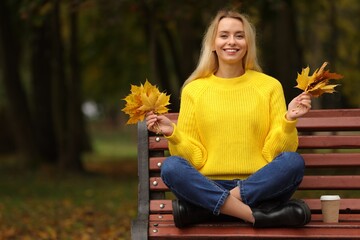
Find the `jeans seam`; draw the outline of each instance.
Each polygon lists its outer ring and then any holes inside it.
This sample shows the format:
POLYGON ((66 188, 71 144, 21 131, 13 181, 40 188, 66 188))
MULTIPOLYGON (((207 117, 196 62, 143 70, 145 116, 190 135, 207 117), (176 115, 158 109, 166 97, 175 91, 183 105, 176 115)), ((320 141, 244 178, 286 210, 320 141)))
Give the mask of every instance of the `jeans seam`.
POLYGON ((220 213, 220 209, 223 204, 230 194, 230 192, 228 191, 224 191, 217 204, 216 205, 214 211, 213 209, 213 214, 215 215, 219 215, 220 213))
POLYGON ((245 190, 243 181, 239 180, 241 181, 238 181, 238 186, 240 190, 240 195, 241 199, 244 204, 248 205, 248 202, 246 196, 246 190, 245 190))
POLYGON ((211 184, 216 188, 221 191, 223 191, 223 192, 214 209, 213 210, 213 214, 215 215, 219 215, 220 213, 220 209, 223 204, 224 204, 225 200, 230 194, 230 192, 217 184, 217 183, 212 180, 207 178, 210 183, 211 184))

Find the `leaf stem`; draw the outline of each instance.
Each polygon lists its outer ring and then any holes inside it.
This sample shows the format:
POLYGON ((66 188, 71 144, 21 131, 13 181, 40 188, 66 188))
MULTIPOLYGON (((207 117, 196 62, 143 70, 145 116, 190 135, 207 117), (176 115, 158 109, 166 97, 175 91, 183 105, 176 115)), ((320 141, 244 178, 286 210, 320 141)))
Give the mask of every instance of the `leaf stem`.
POLYGON ((155 127, 157 131, 156 130, 156 134, 162 134, 162 130, 161 130, 159 125, 158 122, 155 122, 155 127))

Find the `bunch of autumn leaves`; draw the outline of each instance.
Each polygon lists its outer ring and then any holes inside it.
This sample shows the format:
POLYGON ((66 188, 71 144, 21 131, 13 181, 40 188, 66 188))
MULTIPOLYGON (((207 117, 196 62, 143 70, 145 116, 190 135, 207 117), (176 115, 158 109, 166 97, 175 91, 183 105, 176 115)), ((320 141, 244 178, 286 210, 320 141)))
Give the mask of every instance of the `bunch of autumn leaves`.
MULTIPOLYGON (((146 113, 151 111, 157 114, 162 114, 167 113, 169 109, 167 107, 169 104, 170 96, 160 92, 156 86, 151 84, 146 80, 145 84, 139 86, 131 85, 131 93, 124 99, 126 102, 126 106, 121 110, 130 116, 126 124, 135 124, 139 121, 144 120, 146 113)), ((328 70, 324 70, 328 63, 324 62, 322 66, 318 69, 309 77, 310 68, 309 67, 302 69, 301 74, 298 74, 296 87, 310 94, 314 97, 318 97, 324 93, 331 93, 335 92, 335 87, 339 84, 330 84, 330 80, 338 80, 344 77, 336 73, 332 73, 328 70)))
POLYGON ((322 95, 324 93, 331 93, 335 92, 335 87, 339 85, 337 84, 330 84, 330 80, 338 80, 343 78, 343 76, 339 74, 335 73, 331 73, 329 70, 325 70, 325 66, 326 67, 328 63, 324 62, 320 69, 315 70, 315 71, 312 76, 309 76, 309 74, 310 68, 308 67, 303 69, 301 73, 302 74, 298 74, 297 81, 298 85, 296 87, 310 94, 314 97, 318 97, 322 95))
POLYGON ((126 124, 135 124, 139 121, 143 121, 145 117, 146 113, 151 111, 157 114, 162 114, 167 113, 169 109, 167 107, 170 103, 170 95, 160 92, 156 86, 151 84, 146 80, 145 84, 139 84, 141 86, 131 85, 131 93, 124 99, 126 102, 125 108, 122 109, 125 113, 129 115, 129 119, 126 124))

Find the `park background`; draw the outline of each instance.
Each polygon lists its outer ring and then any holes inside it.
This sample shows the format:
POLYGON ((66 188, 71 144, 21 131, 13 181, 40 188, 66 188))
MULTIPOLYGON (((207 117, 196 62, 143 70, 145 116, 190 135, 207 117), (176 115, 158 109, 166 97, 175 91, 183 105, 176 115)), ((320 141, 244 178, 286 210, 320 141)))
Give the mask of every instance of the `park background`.
POLYGON ((196 66, 203 34, 209 22, 220 8, 232 8, 247 14, 256 27, 260 60, 264 72, 280 80, 288 102, 301 91, 295 88, 297 74, 305 67, 309 66, 312 72, 326 61, 330 70, 344 75, 336 92, 314 100, 313 108, 360 108, 360 83, 360 0, 172 0, 1 0, 0 5, 0 239, 59 239, 94 240, 129 239, 131 220, 136 216, 137 196, 136 125, 126 125, 127 117, 121 110, 125 105, 124 97, 130 92, 130 84, 138 85, 147 79, 161 90, 171 94, 171 112, 179 109, 179 95, 182 83, 196 66))

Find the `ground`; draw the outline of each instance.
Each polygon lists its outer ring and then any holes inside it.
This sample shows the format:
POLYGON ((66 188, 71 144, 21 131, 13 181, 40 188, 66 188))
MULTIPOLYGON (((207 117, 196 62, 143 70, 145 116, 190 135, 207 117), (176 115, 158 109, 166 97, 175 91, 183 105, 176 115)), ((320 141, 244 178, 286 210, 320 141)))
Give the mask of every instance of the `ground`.
POLYGON ((24 172, 12 171, 1 169, 0 174, 0 240, 10 239, 19 240, 45 239, 50 240, 55 239, 68 240, 105 240, 130 239, 130 222, 136 215, 137 178, 128 172, 122 175, 120 170, 117 174, 112 170, 111 174, 98 172, 94 173, 58 175, 48 169, 24 172))

